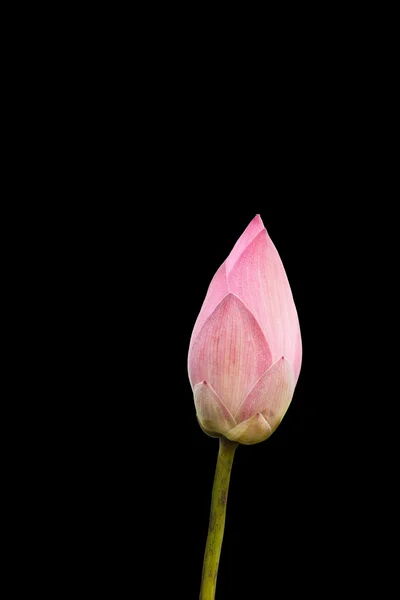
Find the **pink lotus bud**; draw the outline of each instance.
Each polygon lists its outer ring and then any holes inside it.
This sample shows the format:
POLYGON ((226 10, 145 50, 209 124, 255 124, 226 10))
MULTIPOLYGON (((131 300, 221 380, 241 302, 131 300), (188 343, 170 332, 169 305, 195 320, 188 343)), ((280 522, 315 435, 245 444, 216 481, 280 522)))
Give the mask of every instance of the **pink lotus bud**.
POLYGON ((298 318, 289 283, 279 255, 258 214, 252 221, 237 242, 227 259, 218 270, 212 280, 191 337, 188 360, 188 369, 198 420, 203 430, 211 436, 223 435, 229 439, 244 444, 253 444, 266 440, 278 426, 290 404, 301 367, 302 347, 298 318))

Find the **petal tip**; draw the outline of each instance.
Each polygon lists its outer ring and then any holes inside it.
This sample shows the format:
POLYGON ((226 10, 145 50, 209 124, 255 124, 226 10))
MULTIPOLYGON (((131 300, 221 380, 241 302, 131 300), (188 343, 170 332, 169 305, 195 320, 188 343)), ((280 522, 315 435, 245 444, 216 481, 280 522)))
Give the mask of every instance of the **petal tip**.
POLYGON ((272 433, 271 427, 265 418, 260 412, 245 421, 240 423, 234 428, 226 433, 225 436, 229 439, 245 445, 252 445, 266 440, 272 433))
POLYGON ((265 230, 265 228, 261 218, 258 213, 250 222, 236 243, 228 257, 226 261, 226 272, 227 276, 234 265, 248 245, 250 244, 259 233, 261 231, 265 230))

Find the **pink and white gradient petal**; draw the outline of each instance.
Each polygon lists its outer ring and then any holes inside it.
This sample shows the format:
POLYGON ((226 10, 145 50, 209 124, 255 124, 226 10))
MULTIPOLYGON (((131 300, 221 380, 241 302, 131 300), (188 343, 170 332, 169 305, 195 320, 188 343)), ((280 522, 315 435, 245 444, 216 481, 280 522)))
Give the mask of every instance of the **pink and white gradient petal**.
POLYGON ((235 418, 238 423, 246 420, 256 413, 261 413, 264 417, 270 426, 273 432, 281 421, 289 406, 292 399, 295 386, 294 373, 288 361, 283 356, 272 365, 260 378, 248 394, 236 413, 235 418))
POLYGON ((271 350, 273 362, 284 355, 292 366, 297 380, 301 364, 301 342, 298 318, 290 286, 281 260, 277 251, 264 228, 256 236, 243 252, 228 275, 228 283, 230 291, 239 297, 252 313, 262 328, 271 350))
POLYGON ((206 381, 210 384, 229 411, 234 414, 251 388, 272 363, 271 354, 268 344, 260 327, 253 315, 238 297, 229 293, 220 303, 206 321, 198 335, 190 347, 188 361, 189 376, 193 389, 196 384, 206 381))

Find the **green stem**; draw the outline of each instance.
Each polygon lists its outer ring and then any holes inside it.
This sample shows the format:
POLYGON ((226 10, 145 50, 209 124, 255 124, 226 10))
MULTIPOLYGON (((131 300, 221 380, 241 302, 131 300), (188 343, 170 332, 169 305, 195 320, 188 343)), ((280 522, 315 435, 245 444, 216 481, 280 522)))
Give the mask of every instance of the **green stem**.
POLYGON ((227 499, 231 472, 235 450, 239 444, 232 442, 224 437, 221 437, 212 494, 211 507, 208 534, 204 558, 200 596, 200 600, 214 600, 215 596, 216 583, 224 531, 227 499))

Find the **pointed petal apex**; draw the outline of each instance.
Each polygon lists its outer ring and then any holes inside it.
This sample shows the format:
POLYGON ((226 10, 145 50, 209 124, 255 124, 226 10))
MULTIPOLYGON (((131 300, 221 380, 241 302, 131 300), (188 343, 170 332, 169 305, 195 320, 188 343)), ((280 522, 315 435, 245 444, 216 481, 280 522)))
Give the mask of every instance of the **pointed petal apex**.
POLYGON ((235 415, 237 422, 244 421, 259 412, 264 416, 273 431, 277 428, 288 408, 292 399, 295 386, 295 377, 292 369, 288 361, 282 356, 266 371, 256 383, 245 399, 235 415))
POLYGON ((243 252, 247 247, 260 232, 264 229, 264 225, 259 214, 257 214, 237 241, 230 254, 226 262, 227 268, 227 274, 231 270, 243 252))
POLYGON ((270 351, 263 332, 252 314, 238 297, 229 293, 221 302, 207 320, 190 348, 188 360, 189 377, 193 388, 197 384, 207 380, 224 404, 233 414, 240 405, 253 385, 272 363, 270 351))
POLYGON ((292 294, 285 270, 279 254, 264 228, 255 237, 242 254, 228 274, 228 280, 229 290, 240 298, 256 318, 265 335, 271 350, 273 362, 284 355, 295 370, 297 377, 300 368, 301 354, 300 333, 297 313, 292 294))
POLYGON ((248 445, 256 444, 265 440, 273 433, 271 428, 260 412, 255 415, 247 420, 242 422, 225 434, 225 436, 232 441, 235 441, 241 444, 248 445))

